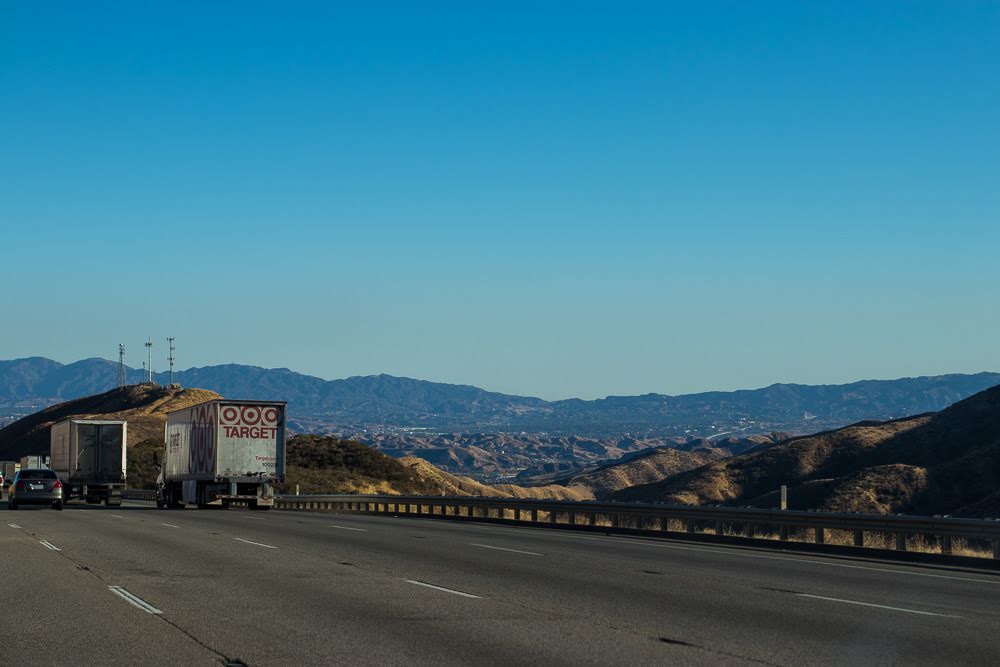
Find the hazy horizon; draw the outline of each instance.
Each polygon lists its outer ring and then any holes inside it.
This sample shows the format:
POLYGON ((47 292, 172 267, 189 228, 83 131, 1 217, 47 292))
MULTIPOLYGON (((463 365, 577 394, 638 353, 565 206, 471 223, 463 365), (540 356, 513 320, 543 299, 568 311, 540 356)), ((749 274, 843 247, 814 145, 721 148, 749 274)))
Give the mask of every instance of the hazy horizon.
MULTIPOLYGON (((268 370, 287 370, 297 374, 319 378, 326 381, 344 380, 353 377, 369 377, 383 374, 403 378, 438 383, 473 386, 490 392, 527 397, 540 398, 547 401, 556 401, 572 399, 595 400, 616 396, 636 396, 649 393, 674 396, 716 392, 750 391, 764 388, 777 384, 822 385, 841 385, 867 381, 890 381, 908 378, 930 377, 953 374, 972 375, 983 373, 1000 373, 1000 371, 984 369, 978 371, 942 373, 920 373, 912 375, 893 377, 864 377, 835 382, 795 382, 778 380, 757 386, 719 387, 689 391, 669 392, 658 391, 644 392, 640 394, 616 394, 608 393, 596 395, 546 396, 531 392, 519 392, 505 391, 475 382, 460 382, 424 377, 402 376, 389 373, 365 373, 346 376, 324 376, 301 369, 285 367, 271 367, 248 363, 234 362, 225 362, 218 364, 206 364, 198 366, 183 366, 175 365, 175 374, 206 367, 231 364, 258 367, 268 370)), ((117 360, 99 356, 84 357, 71 360, 58 359, 47 355, 36 355, 12 359, 0 359, 0 362, 36 357, 48 359, 65 365, 90 359, 99 359, 117 365, 117 360)), ((143 366, 126 361, 126 365, 133 371, 143 371, 143 366)), ((158 375, 165 374, 168 370, 158 367, 154 361, 154 373, 158 375)))
POLYGON ((234 363, 301 369, 324 378, 384 373, 549 398, 731 390, 783 382, 835 385, 860 379, 976 372, 997 366, 1000 217, 999 57, 995 42, 1000 15, 997 3, 843 5, 839 3, 539 4, 529 8, 448 3, 347 6, 304 3, 287 12, 265 4, 84 4, 9 5, 0 28, 0 113, 5 159, 0 162, 0 213, 5 251, 0 267, 0 357, 115 358, 119 341, 127 343, 130 366, 142 365, 146 336, 154 337, 155 366, 165 368, 165 337, 176 336, 179 365, 234 363))

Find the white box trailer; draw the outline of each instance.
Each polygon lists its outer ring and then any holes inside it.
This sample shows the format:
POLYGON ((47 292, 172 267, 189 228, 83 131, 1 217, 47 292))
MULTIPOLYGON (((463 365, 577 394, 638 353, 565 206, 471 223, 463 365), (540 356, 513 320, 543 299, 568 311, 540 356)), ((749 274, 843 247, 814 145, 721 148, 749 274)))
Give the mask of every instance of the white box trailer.
POLYGON ((273 484, 285 480, 286 402, 238 400, 213 400, 168 413, 165 429, 165 446, 158 485, 158 506, 179 507, 190 503, 202 508, 213 506, 228 507, 231 502, 244 502, 252 509, 269 509, 274 503, 273 484))
POLYGON ((20 458, 20 468, 26 469, 33 468, 48 468, 47 457, 40 455, 30 455, 20 458))
POLYGON ((21 466, 20 462, 12 461, 2 461, 0 464, 0 474, 6 482, 8 480, 12 480, 15 474, 20 470, 21 466))
POLYGON ((127 436, 127 422, 115 420, 74 419, 70 418, 54 424, 50 429, 50 467, 54 470, 64 486, 64 500, 75 498, 85 499, 89 504, 103 501, 108 505, 120 505, 126 484, 127 436))

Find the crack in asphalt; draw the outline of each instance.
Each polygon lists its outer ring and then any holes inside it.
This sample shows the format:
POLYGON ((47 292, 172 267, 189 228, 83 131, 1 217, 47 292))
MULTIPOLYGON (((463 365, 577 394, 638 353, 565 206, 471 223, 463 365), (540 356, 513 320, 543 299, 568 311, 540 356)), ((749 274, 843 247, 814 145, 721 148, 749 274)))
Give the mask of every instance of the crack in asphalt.
MULTIPOLYGON (((238 659, 232 659, 169 618, 164 614, 156 614, 156 618, 178 631, 203 648, 216 656, 220 663, 227 666, 232 665, 246 667, 246 665, 238 659)), ((76 570, 88 573, 106 586, 110 586, 109 580, 91 567, 76 560, 64 550, 55 553, 74 565, 76 570)), ((30 537, 37 539, 37 533, 29 532, 22 528, 21 532, 30 537)))

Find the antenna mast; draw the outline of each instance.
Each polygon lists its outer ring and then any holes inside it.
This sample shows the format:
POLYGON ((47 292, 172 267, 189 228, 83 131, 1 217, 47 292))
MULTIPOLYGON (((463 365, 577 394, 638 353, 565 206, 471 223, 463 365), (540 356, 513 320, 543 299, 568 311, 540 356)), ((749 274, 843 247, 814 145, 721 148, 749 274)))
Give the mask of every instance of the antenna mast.
POLYGON ((145 346, 147 349, 147 362, 146 366, 148 381, 149 385, 153 383, 151 360, 151 354, 152 344, 150 337, 145 344, 145 346))
POLYGON ((121 388, 126 385, 125 368, 124 363, 125 347, 123 343, 119 343, 119 348, 118 380, 118 387, 121 388))
POLYGON ((167 337, 169 350, 168 354, 169 372, 169 386, 173 386, 174 383, 173 378, 173 374, 174 358, 173 353, 175 350, 173 343, 175 339, 174 337, 167 337))

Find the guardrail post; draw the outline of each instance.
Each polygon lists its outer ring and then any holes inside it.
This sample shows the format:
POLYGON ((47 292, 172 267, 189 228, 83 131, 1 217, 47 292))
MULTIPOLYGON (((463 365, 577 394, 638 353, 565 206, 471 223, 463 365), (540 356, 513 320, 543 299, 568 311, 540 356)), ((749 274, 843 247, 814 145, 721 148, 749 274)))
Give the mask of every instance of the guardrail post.
POLYGON ((788 526, 783 524, 779 528, 779 540, 783 541, 787 541, 789 538, 789 530, 788 526))
POLYGON ((531 512, 531 521, 533 522, 537 522, 538 520, 538 510, 536 509, 532 509, 531 512))
POLYGON ((944 555, 952 555, 952 540, 950 535, 943 535, 941 543, 941 553, 944 555))
POLYGON ((993 558, 1000 560, 1000 539, 996 539, 998 540, 993 540, 993 558))
POLYGON ((620 515, 616 513, 615 513, 611 515, 612 528, 618 528, 620 525, 620 515))
POLYGON ((597 513, 595 512, 590 512, 588 515, 588 522, 590 526, 596 526, 597 520, 597 513))
POLYGON ((568 518, 569 524, 574 525, 576 525, 576 521, 577 513, 574 511, 569 513, 568 518))
POLYGON ((906 534, 902 532, 897 532, 895 536, 896 538, 896 551, 906 551, 907 546, 906 543, 906 534))
POLYGON ((557 523, 557 513, 554 510, 549 512, 549 523, 557 523))
POLYGON ((864 547, 864 530, 854 530, 853 542, 855 547, 864 547))
POLYGON ((669 517, 659 517, 659 530, 665 532, 669 532, 669 517))
POLYGON ((815 533, 815 544, 825 544, 825 528, 821 527, 817 527, 814 529, 815 533))
POLYGON ((695 521, 690 519, 685 522, 686 532, 689 533, 695 533, 695 521))

